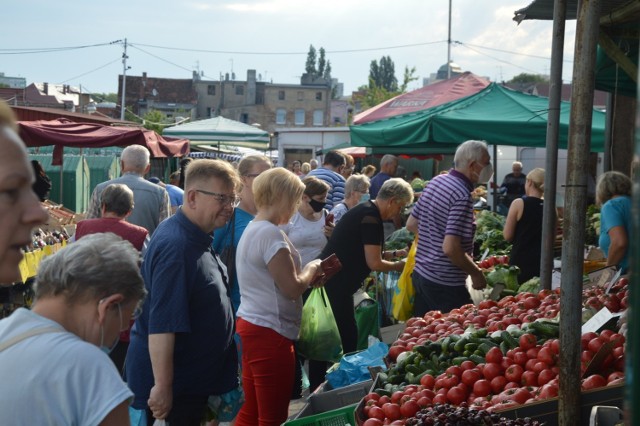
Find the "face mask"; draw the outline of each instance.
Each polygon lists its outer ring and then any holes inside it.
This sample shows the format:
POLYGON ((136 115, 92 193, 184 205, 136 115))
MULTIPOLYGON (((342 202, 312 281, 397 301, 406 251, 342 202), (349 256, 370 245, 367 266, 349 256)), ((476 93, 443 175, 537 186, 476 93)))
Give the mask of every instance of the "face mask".
MULTIPOLYGON (((100 348, 104 353, 109 354, 114 350, 117 345, 119 341, 119 337, 120 336, 116 337, 115 341, 110 345, 112 346, 105 346, 104 343, 104 324, 102 324, 101 327, 101 335, 100 348)), ((117 304, 118 308, 120 321, 120 330, 122 330, 122 314, 120 305, 119 303, 117 304)))
POLYGON ((489 163, 483 168, 478 176, 478 183, 485 183, 489 182, 493 174, 493 168, 491 163, 489 163))
POLYGON ((370 200, 370 195, 369 193, 366 193, 362 194, 359 200, 359 203, 362 203, 370 200))
POLYGON ((314 212, 321 212, 324 207, 326 203, 325 202, 321 202, 314 199, 310 199, 309 203, 314 212))

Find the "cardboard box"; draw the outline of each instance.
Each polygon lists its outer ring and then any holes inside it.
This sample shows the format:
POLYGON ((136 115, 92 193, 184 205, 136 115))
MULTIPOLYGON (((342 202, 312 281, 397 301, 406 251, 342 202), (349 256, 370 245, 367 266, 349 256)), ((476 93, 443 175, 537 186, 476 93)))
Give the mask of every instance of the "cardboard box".
POLYGON ((380 330, 381 335, 381 339, 385 344, 391 345, 398 337, 403 331, 406 327, 405 323, 401 323, 386 327, 382 327, 380 330))

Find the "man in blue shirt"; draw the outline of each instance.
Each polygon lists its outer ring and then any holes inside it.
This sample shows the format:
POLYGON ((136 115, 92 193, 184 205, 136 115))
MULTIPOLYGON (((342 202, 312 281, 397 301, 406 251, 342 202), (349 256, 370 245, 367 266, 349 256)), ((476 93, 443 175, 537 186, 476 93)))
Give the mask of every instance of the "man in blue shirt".
POLYGON ((226 268, 211 248, 214 229, 221 227, 228 221, 239 200, 236 194, 240 184, 237 174, 230 164, 220 160, 195 160, 189 167, 186 174, 184 203, 177 213, 160 224, 150 242, 142 264, 142 273, 148 294, 143 306, 143 313, 136 321, 131 333, 131 341, 126 361, 127 381, 135 396, 132 407, 146 410, 151 423, 154 419, 166 419, 169 424, 199 426, 205 412, 208 396, 225 394, 237 386, 237 353, 233 336, 235 327, 226 268))
POLYGON ((395 175, 398 168, 398 158, 390 154, 385 154, 381 160, 380 165, 380 172, 371 179, 370 183, 371 185, 369 191, 371 200, 375 199, 380 189, 384 183, 389 179, 396 176, 395 175))
POLYGON ((330 186, 327 196, 325 208, 330 210, 336 205, 343 201, 345 193, 345 178, 340 174, 345 166, 346 162, 345 156, 341 153, 337 151, 330 151, 325 155, 322 167, 310 171, 307 175, 307 177, 314 176, 328 183, 330 186))

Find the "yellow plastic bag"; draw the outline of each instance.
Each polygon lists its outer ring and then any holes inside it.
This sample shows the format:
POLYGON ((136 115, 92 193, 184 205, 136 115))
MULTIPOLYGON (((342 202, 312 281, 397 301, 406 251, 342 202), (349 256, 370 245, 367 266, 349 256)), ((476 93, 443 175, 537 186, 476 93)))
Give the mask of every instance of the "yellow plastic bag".
POLYGON ((415 263, 415 258, 417 247, 417 240, 414 240, 411 247, 402 273, 399 278, 392 300, 392 314, 395 319, 399 321, 405 321, 413 316, 413 307, 415 294, 415 290, 413 286, 411 277, 415 263))

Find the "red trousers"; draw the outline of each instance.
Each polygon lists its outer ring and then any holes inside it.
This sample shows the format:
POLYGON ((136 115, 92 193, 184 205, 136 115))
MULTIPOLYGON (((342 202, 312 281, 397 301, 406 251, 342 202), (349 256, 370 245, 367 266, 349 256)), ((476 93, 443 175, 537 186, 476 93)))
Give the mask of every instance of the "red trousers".
POLYGON ((237 332, 240 336, 242 347, 242 383, 245 396, 245 401, 235 421, 235 426, 280 426, 288 418, 288 409, 294 380, 295 368, 295 357, 293 341, 281 335, 272 329, 255 325, 238 317, 236 328, 237 332))

